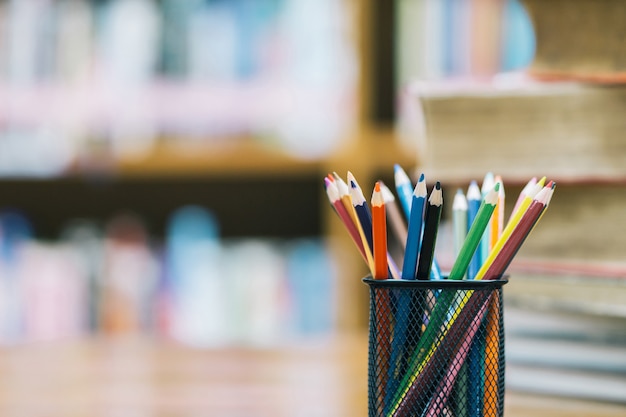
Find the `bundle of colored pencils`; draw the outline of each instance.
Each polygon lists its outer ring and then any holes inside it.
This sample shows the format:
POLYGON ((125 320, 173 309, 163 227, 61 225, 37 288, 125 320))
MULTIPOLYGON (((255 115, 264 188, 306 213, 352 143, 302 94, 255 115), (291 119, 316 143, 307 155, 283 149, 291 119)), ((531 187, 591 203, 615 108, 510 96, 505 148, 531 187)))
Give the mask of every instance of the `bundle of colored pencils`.
MULTIPOLYGON (((394 168, 397 194, 404 216, 399 212, 394 194, 382 181, 376 181, 369 205, 353 173, 347 172, 347 183, 336 172, 324 178, 326 191, 330 202, 368 266, 374 279, 389 279, 422 280, 442 278, 434 253, 443 204, 443 196, 440 182, 436 183, 428 195, 424 173, 420 177, 413 188, 409 175, 397 164, 394 168), (388 223, 404 249, 401 270, 396 264, 388 251, 388 223)), ((447 279, 496 279, 502 276, 528 235, 547 208, 555 188, 555 182, 551 181, 546 184, 546 178, 530 180, 519 195, 508 222, 504 222, 504 208, 505 200, 504 185, 501 178, 488 173, 485 177, 481 188, 472 180, 466 195, 461 189, 457 190, 453 205, 453 227, 456 258, 447 279)))
MULTIPOLYGON (((509 219, 505 222, 505 195, 503 180, 488 172, 480 189, 476 181, 472 181, 466 193, 459 189, 454 198, 452 214, 455 260, 447 277, 442 277, 434 254, 443 203, 441 184, 437 181, 428 195, 425 177, 422 173, 414 186, 406 172, 398 164, 393 168, 397 195, 403 214, 396 205, 394 194, 380 181, 376 182, 372 195, 370 208, 354 175, 348 171, 347 184, 336 172, 325 178, 326 191, 330 201, 366 262, 374 280, 496 280, 502 277, 525 240, 541 218, 548 206, 555 188, 553 180, 546 184, 546 178, 530 180, 519 195, 509 219), (396 266, 387 249, 387 222, 404 249, 401 269, 396 266)), ((450 332, 463 339, 465 347, 456 359, 465 364, 471 370, 455 368, 448 371, 445 383, 441 382, 435 395, 429 402, 426 415, 438 415, 450 394, 452 384, 461 373, 468 372, 469 378, 478 374, 485 375, 484 380, 468 382, 467 403, 468 416, 495 415, 491 410, 484 409, 480 399, 495 396, 494 376, 488 371, 474 372, 472 367, 481 366, 493 369, 490 357, 484 354, 485 350, 497 347, 499 330, 492 320, 483 320, 488 305, 497 301, 469 291, 459 303, 454 292, 441 293, 431 310, 410 359, 409 370, 395 385, 389 385, 384 400, 385 415, 401 416, 420 394, 417 382, 435 363, 434 358, 450 332), (473 315, 468 317, 470 308, 473 315)), ((399 355, 406 336, 402 322, 412 305, 399 296, 395 320, 384 319, 380 323, 395 323, 394 333, 387 329, 378 329, 392 335, 392 356, 399 355)), ((396 370, 389 369, 382 373, 391 376, 396 370)))

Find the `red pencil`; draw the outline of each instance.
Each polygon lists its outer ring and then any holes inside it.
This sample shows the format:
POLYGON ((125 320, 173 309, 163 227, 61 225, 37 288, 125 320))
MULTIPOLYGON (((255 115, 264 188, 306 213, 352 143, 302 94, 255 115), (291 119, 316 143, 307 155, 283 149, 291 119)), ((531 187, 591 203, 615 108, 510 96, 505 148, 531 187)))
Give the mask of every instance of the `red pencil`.
POLYGON ((380 182, 376 182, 371 202, 373 238, 374 279, 388 279, 387 249, 387 241, 386 218, 385 205, 384 198, 382 194, 380 182))

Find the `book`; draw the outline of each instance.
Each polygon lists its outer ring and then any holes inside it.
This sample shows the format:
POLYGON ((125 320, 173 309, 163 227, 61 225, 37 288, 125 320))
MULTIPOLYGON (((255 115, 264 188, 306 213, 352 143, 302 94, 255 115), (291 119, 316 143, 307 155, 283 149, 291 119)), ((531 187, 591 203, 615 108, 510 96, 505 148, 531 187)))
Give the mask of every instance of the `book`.
POLYGON ((622 0, 550 0, 523 0, 533 25, 536 39, 536 51, 528 72, 534 76, 543 79, 573 79, 594 82, 626 82, 626 47, 624 25, 626 18, 626 9, 622 0))
POLYGON ((423 170, 443 182, 464 181, 481 178, 489 171, 500 174, 507 182, 515 181, 524 182, 539 173, 555 180, 580 181, 601 180, 614 182, 618 178, 626 178, 626 166, 623 161, 626 150, 623 134, 626 129, 626 119, 622 116, 626 110, 626 86, 604 86, 583 84, 572 82, 541 82, 517 73, 498 76, 492 81, 417 81, 408 86, 404 106, 400 110, 400 123, 416 148, 423 170))
POLYGON ((513 390, 616 403, 624 403, 624 390, 626 386, 626 338, 623 331, 626 320, 624 305, 626 298, 626 285, 622 279, 585 276, 582 272, 557 273, 551 272, 529 272, 514 271, 504 291, 506 310, 505 317, 507 369, 507 387, 513 390))

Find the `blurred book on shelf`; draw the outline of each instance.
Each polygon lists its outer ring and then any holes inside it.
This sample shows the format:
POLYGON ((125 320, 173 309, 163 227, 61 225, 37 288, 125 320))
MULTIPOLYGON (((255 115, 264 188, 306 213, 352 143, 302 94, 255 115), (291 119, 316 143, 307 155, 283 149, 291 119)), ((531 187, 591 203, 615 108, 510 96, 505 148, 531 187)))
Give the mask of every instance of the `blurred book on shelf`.
POLYGON ((245 138, 269 148, 305 159, 323 158, 338 146, 355 124, 357 75, 352 11, 349 2, 324 0, 313 2, 270 0, 249 1, 149 0, 63 0, 27 2, 12 1, 0 3, 0 137, 7 159, 28 162, 23 166, 0 160, 0 171, 48 176, 63 171, 77 156, 97 149, 118 157, 139 157, 150 153, 162 137, 175 138, 177 143, 210 143, 245 138), (28 154, 33 149, 51 149, 55 146, 59 149, 47 159, 28 154))
POLYGON ((321 238, 278 239, 260 238, 224 238, 220 236, 218 219, 207 209, 197 206, 184 206, 172 213, 165 236, 160 239, 151 235, 139 218, 129 214, 120 214, 101 224, 93 220, 79 219, 68 223, 57 240, 40 241, 23 215, 4 211, 0 215, 2 226, 0 234, 0 344, 11 346, 27 343, 72 340, 101 335, 109 337, 141 336, 171 340, 185 345, 203 348, 238 346, 273 347, 304 339, 326 338, 335 334, 337 277, 334 257, 321 238))
POLYGON ((524 268, 518 268, 513 272, 505 296, 507 308, 505 318, 505 327, 507 334, 507 386, 514 390, 606 402, 626 403, 626 338, 623 330, 626 325, 626 269, 621 266, 621 279, 616 277, 603 277, 603 266, 598 264, 594 275, 587 272, 590 266, 586 264, 579 270, 570 267, 569 272, 524 272, 524 268))
POLYGON ((511 71, 526 67, 532 61, 534 50, 534 33, 528 14, 519 0, 398 0, 396 12, 396 35, 398 48, 397 59, 397 81, 401 88, 414 79, 473 78, 481 78, 488 79, 503 71, 511 71))
POLYGON ((416 81, 404 91, 412 105, 400 114, 406 125, 414 128, 412 134, 421 145, 419 152, 426 167, 443 180, 459 178, 479 177, 489 170, 500 173, 504 176, 522 181, 539 172, 559 180, 612 180, 626 177, 626 169, 622 161, 626 149, 622 137, 626 125, 623 117, 626 89, 620 86, 601 86, 568 82, 543 82, 534 80, 521 73, 502 74, 491 81, 416 81), (520 162, 511 164, 512 158, 520 162))
POLYGON ((546 79, 567 79, 594 82, 609 83, 626 82, 626 42, 624 42, 624 23, 626 19, 626 9, 622 0, 521 0, 528 11, 536 33, 536 51, 528 72, 537 78, 546 79))

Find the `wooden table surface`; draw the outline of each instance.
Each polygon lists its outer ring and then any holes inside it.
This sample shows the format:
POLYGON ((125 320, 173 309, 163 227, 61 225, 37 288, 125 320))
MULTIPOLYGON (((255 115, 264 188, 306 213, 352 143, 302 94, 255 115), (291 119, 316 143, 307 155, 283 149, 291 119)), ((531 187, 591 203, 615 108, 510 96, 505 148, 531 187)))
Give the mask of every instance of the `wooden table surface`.
MULTIPOLYGON (((365 337, 356 336, 289 345, 278 348, 239 348, 200 350, 140 339, 113 340, 107 339, 3 348, 0 354, 0 417, 97 417, 101 416, 164 417, 343 417, 367 415, 367 349, 365 337)), ((505 413, 506 417, 529 416, 607 417, 626 415, 626 407, 507 392, 505 413)))

